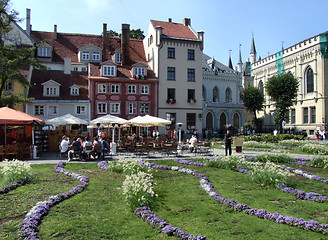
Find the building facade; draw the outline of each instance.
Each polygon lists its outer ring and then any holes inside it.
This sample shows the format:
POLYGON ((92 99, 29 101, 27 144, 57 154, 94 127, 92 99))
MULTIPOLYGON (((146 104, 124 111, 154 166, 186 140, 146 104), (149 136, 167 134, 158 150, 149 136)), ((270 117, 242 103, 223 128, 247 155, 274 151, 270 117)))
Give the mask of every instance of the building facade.
POLYGON ((241 96, 242 88, 242 74, 226 66, 205 54, 203 54, 202 69, 203 67, 203 84, 202 88, 203 100, 203 133, 206 133, 204 137, 208 134, 222 137, 228 127, 233 127, 236 133, 242 127, 245 121, 243 104, 241 96))
MULTIPOLYGON (((314 36, 258 61, 252 64, 251 73, 254 80, 253 84, 265 92, 265 85, 267 80, 271 77, 278 74, 286 72, 291 72, 299 81, 299 89, 296 103, 290 109, 289 117, 290 121, 285 124, 285 129, 291 129, 299 131, 305 131, 312 136, 318 128, 324 130, 327 126, 328 77, 328 31, 314 36)), ((275 108, 266 93, 266 99, 265 110, 260 115, 263 119, 263 124, 264 128, 269 128, 273 129, 277 127, 274 122, 275 108)))
POLYGON ((182 129, 185 133, 200 132, 202 128, 202 70, 203 32, 195 33, 191 27, 191 19, 184 18, 183 24, 175 23, 170 19, 166 22, 151 20, 149 25, 148 32, 143 42, 146 56, 149 65, 154 72, 158 79, 159 84, 158 89, 158 116, 172 121, 170 130, 177 128, 176 124, 180 122, 183 123, 182 129))

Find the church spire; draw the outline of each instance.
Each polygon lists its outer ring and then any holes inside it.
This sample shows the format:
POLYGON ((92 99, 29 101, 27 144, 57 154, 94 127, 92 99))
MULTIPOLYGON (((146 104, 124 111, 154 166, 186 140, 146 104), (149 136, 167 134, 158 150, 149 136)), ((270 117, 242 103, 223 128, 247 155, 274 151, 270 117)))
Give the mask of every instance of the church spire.
POLYGON ((251 64, 254 64, 256 61, 256 51, 255 44, 254 35, 252 32, 252 39, 251 50, 250 54, 251 64))
POLYGON ((233 69, 233 67, 231 57, 231 51, 233 50, 229 50, 229 63, 228 67, 231 69, 233 69))
POLYGON ((238 67, 238 71, 241 72, 242 72, 242 66, 243 64, 241 54, 241 44, 239 44, 239 56, 238 67))

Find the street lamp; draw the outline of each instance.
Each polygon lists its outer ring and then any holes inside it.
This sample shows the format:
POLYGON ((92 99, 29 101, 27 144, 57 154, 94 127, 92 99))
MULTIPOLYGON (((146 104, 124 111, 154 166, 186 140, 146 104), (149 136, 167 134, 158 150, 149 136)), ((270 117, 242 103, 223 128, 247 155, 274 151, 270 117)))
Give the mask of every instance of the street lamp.
POLYGON ((182 149, 181 134, 181 128, 183 124, 183 123, 180 122, 178 123, 177 124, 179 132, 179 137, 177 149, 177 152, 180 156, 182 153, 182 149))
POLYGON ((115 124, 112 124, 113 129, 112 130, 112 138, 111 149, 111 153, 112 155, 116 155, 116 144, 114 140, 116 139, 114 139, 115 137, 115 124))

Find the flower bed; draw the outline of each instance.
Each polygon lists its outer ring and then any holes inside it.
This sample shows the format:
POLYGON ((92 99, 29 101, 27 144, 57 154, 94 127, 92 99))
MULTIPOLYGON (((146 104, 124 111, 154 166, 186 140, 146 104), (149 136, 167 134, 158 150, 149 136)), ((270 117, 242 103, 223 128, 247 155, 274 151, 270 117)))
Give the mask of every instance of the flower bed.
POLYGON ((49 213, 51 207, 57 204, 66 199, 70 198, 76 194, 81 192, 88 186, 89 178, 83 175, 72 172, 64 169, 65 163, 61 161, 54 167, 54 171, 58 173, 62 173, 66 175, 76 179, 80 181, 80 184, 70 190, 70 191, 52 196, 49 197, 49 200, 41 202, 39 202, 26 214, 26 218, 19 224, 20 230, 18 237, 20 239, 39 239, 38 236, 39 231, 38 227, 41 223, 42 218, 49 213))
POLYGON ((28 182, 26 178, 24 177, 23 177, 17 181, 15 181, 7 185, 3 186, 0 190, 0 194, 4 194, 7 193, 12 190, 16 189, 18 187, 23 185, 28 182))

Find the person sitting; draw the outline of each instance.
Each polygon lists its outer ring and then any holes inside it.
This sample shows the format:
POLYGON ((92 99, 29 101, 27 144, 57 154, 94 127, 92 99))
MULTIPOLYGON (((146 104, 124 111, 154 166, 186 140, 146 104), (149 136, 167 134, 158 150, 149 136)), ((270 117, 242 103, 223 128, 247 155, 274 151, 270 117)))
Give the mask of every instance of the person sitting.
POLYGON ((68 151, 68 161, 69 161, 75 156, 73 155, 77 155, 80 160, 81 154, 81 147, 82 147, 80 142, 77 139, 77 137, 75 137, 74 136, 73 141, 71 145, 71 150, 68 151))
POLYGON ((61 156, 67 154, 69 149, 69 141, 68 137, 64 136, 63 135, 62 140, 59 147, 60 149, 60 154, 61 156))
POLYGON ((95 136, 93 146, 93 151, 89 154, 91 154, 91 157, 92 155, 94 159, 102 160, 102 145, 97 136, 96 138, 95 136))
POLYGON ((195 150, 195 146, 197 142, 197 140, 196 135, 192 135, 192 137, 189 141, 189 152, 193 152, 195 150))
POLYGON ((98 140, 101 142, 102 146, 102 156, 103 160, 105 157, 105 153, 108 153, 110 151, 110 147, 108 143, 105 139, 101 138, 98 140))
POLYGON ((84 142, 83 145, 83 150, 82 159, 87 160, 85 159, 90 159, 90 154, 92 151, 92 142, 91 142, 89 137, 86 137, 84 142))

